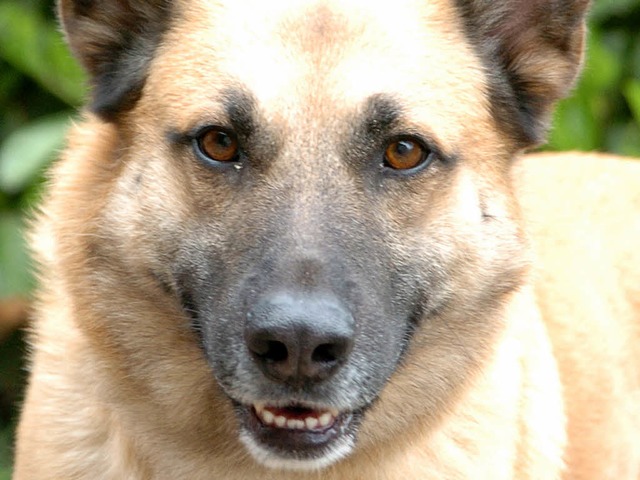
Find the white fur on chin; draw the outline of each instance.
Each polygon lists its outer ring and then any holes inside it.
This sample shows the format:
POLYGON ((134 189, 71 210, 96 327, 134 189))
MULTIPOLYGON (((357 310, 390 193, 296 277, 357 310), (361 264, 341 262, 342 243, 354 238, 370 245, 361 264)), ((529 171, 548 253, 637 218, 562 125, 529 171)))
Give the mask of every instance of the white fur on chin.
POLYGON ((354 447, 354 442, 352 437, 346 435, 337 440, 330 450, 322 456, 318 458, 308 459, 284 458, 270 450, 259 444, 251 434, 246 431, 242 431, 240 435, 240 439, 254 459, 259 463, 269 468, 276 469, 300 471, 317 471, 337 462, 351 453, 354 447))

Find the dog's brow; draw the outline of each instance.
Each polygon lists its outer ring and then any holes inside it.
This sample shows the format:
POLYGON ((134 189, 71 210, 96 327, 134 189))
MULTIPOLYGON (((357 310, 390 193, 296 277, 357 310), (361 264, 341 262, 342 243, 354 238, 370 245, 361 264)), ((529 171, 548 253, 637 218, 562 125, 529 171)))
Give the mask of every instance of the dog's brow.
POLYGON ((404 102, 398 96, 382 93, 369 96, 363 103, 359 114, 356 120, 355 141, 361 145, 376 145, 382 139, 387 139, 390 135, 407 134, 419 137, 428 145, 432 151, 437 152, 441 160, 446 160, 448 164, 452 165, 457 161, 459 156, 455 152, 444 148, 433 133, 424 127, 414 124, 410 119, 404 102))
MULTIPOLYGON (((253 96, 245 89, 241 87, 231 87, 219 93, 218 100, 222 107, 222 112, 226 119, 214 123, 221 123, 228 128, 231 128, 242 137, 247 138, 251 137, 255 133, 257 122, 257 111, 256 102, 253 96)), ((205 127, 209 126, 211 122, 206 120, 192 127, 187 131, 182 131, 176 128, 169 128, 165 134, 168 141, 173 144, 185 143, 190 141, 205 127)))
POLYGON ((245 88, 234 87, 226 90, 222 93, 224 107, 230 123, 236 132, 245 137, 250 137, 255 130, 256 124, 256 102, 253 96, 245 88))
POLYGON ((403 109, 399 101, 390 95, 382 94, 376 94, 369 97, 364 104, 362 122, 363 129, 366 134, 372 136, 377 137, 386 133, 399 123, 401 118, 403 109))

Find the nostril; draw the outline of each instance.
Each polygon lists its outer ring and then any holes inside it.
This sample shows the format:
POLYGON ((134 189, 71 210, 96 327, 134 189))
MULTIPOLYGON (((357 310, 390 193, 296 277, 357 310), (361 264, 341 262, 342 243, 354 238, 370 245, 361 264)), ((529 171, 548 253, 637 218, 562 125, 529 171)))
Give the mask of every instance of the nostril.
POLYGON ((258 335, 251 338, 248 344, 249 349, 254 355, 262 360, 272 362, 278 362, 285 361, 287 358, 289 353, 286 344, 280 341, 266 338, 262 338, 258 335))
POLYGON ((262 354, 258 354, 263 358, 270 361, 275 362, 280 362, 286 360, 288 356, 288 352, 287 348, 285 344, 279 341, 268 341, 266 351, 262 354))
POLYGON ((339 354, 337 345, 328 343, 326 343, 318 346, 313 350, 311 358, 312 362, 328 364, 336 362, 340 354, 339 354))

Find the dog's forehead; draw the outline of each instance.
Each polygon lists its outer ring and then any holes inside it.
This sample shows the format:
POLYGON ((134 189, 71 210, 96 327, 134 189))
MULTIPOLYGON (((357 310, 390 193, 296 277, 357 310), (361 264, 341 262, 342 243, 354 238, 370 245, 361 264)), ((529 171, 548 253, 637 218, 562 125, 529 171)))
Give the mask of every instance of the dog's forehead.
POLYGON ((463 28, 450 0, 419 1, 398 0, 394 3, 353 0, 327 1, 279 1, 211 2, 204 0, 189 0, 184 2, 180 17, 167 36, 153 69, 148 90, 166 100, 175 94, 173 118, 192 118, 204 115, 207 109, 214 109, 221 92, 237 86, 249 92, 262 110, 291 124, 310 114, 317 120, 325 115, 335 118, 341 109, 352 110, 373 96, 383 93, 398 99, 412 109, 412 116, 419 122, 441 125, 442 135, 458 136, 461 128, 459 102, 469 105, 464 113, 467 120, 486 121, 484 72, 465 37, 463 28))

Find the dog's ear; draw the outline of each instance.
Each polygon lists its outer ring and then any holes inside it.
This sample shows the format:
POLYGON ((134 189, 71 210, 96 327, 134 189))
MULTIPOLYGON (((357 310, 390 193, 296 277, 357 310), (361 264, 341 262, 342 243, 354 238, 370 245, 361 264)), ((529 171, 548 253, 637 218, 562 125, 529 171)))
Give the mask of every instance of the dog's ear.
POLYGON ((465 20, 471 40, 479 51, 490 74, 492 105, 495 115, 524 146, 540 143, 544 138, 554 103, 568 94, 580 70, 584 51, 585 19, 590 0, 456 0, 465 20))
POLYGON ((132 107, 138 98, 145 81, 149 63, 168 23, 171 0, 58 0, 58 14, 71 49, 89 75, 92 88, 92 110, 106 120, 114 120, 119 113, 132 107))

